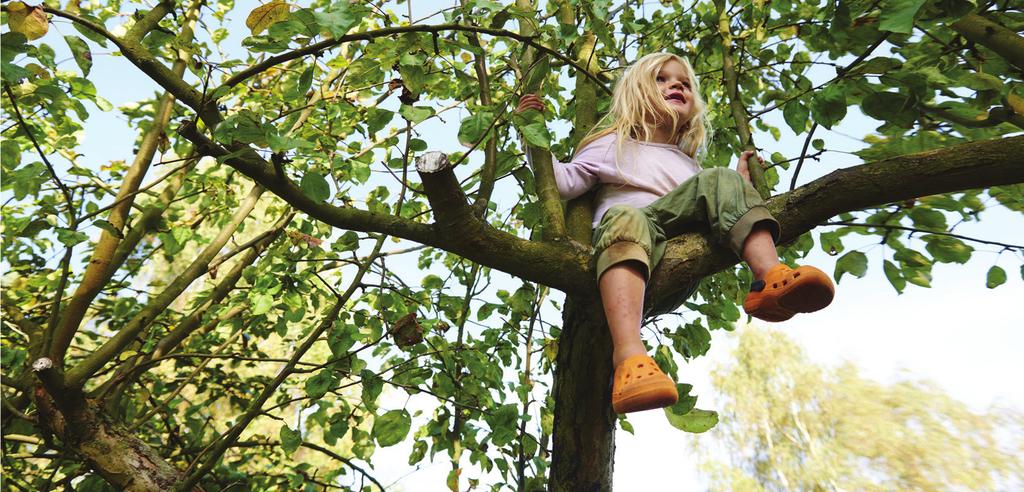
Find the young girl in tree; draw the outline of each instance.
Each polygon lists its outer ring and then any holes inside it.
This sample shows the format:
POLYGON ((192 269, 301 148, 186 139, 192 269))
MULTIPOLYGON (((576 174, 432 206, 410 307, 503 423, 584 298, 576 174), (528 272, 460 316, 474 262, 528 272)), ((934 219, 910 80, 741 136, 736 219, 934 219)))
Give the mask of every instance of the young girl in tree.
MULTIPOLYGON (((557 186, 562 199, 573 199, 598 185, 593 223, 597 281, 614 346, 613 363, 616 367, 611 400, 617 414, 669 406, 679 399, 674 384, 647 354, 640 333, 645 287, 651 272, 662 258, 667 238, 677 235, 687 226, 705 224, 721 246, 728 246, 750 266, 755 279, 743 305, 746 313, 766 321, 785 321, 797 313, 817 311, 829 305, 835 293, 831 279, 819 269, 805 265, 794 269, 779 263, 775 245, 781 229, 750 182, 747 163, 755 154, 747 150, 738 157, 737 172, 727 168, 701 169, 694 158, 706 151, 710 130, 697 79, 688 61, 675 55, 663 53, 644 56, 628 69, 615 87, 609 112, 581 142, 571 163, 554 165, 557 186)), ((522 96, 516 111, 544 110, 544 104, 536 94, 522 96)))

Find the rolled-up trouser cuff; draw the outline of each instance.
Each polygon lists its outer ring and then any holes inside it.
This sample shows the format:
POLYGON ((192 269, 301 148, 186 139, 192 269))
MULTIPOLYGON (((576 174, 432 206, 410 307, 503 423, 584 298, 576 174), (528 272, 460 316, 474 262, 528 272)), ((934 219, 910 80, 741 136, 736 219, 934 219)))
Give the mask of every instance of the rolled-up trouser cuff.
POLYGON ((775 242, 779 241, 781 230, 780 225, 764 206, 754 206, 743 215, 740 218, 729 231, 729 245, 737 255, 742 257, 743 247, 746 239, 758 223, 765 222, 775 242))
POLYGON ((644 265, 644 273, 645 280, 649 280, 650 270, 650 260, 648 255, 644 248, 638 243, 625 241, 620 241, 611 244, 600 253, 596 263, 597 273, 596 278, 599 280, 605 271, 613 265, 626 261, 638 261, 644 265))

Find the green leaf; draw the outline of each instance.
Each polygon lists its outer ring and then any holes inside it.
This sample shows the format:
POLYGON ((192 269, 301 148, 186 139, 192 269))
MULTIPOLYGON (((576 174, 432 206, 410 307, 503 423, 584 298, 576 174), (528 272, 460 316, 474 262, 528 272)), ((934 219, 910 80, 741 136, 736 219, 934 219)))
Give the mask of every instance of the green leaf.
POLYGON ((378 444, 383 447, 391 446, 399 443, 404 440, 411 426, 411 417, 407 411, 403 409, 401 410, 391 410, 376 418, 374 421, 372 433, 378 444))
POLYGON ((83 72, 83 76, 88 76, 92 66, 92 55, 85 41, 76 36, 63 36, 68 45, 76 62, 83 72))
POLYGON ((881 5, 881 14, 879 17, 879 30, 907 34, 912 33, 914 22, 914 18, 917 13, 925 2, 925 0, 884 0, 881 5))
POLYGON ((67 246, 73 246, 84 241, 88 240, 88 236, 81 232, 63 228, 57 228, 56 230, 58 241, 67 246))
MULTIPOLYGON (((107 39, 101 34, 88 28, 78 22, 73 22, 72 24, 77 31, 85 37, 105 48, 107 47, 107 39)), ((97 25, 104 25, 103 21, 93 16, 92 16, 83 13, 79 14, 79 18, 89 21, 97 25)))
POLYGON ((481 139, 490 126, 494 116, 492 113, 484 111, 472 115, 462 121, 458 134, 459 142, 466 146, 471 146, 481 139))
POLYGON ((798 100, 794 100, 785 105, 783 112, 784 119, 789 127, 797 134, 803 133, 807 130, 807 126, 810 115, 810 110, 798 100))
POLYGON ((252 307, 252 315, 260 315, 266 313, 273 307, 274 301, 273 296, 263 293, 258 293, 250 296, 250 300, 252 307))
POLYGON ((718 412, 699 409, 694 409, 684 415, 676 415, 666 408, 665 414, 670 424, 677 428, 686 432, 695 433, 702 433, 714 427, 718 422, 718 412))
POLYGON ((97 227, 106 231, 112 235, 120 239, 124 239, 124 234, 111 223, 109 221, 101 219, 94 221, 92 225, 97 227))
POLYGON ((544 123, 531 123, 521 128, 522 135, 529 145, 543 149, 549 149, 551 139, 551 135, 544 123))
POLYGON ((436 290, 441 288, 443 284, 443 280, 436 275, 428 274, 422 279, 421 284, 422 287, 427 290, 436 290))
POLYGON ((677 332, 679 337, 674 340, 673 347, 686 358, 690 359, 704 355, 710 349, 711 335, 710 333, 699 321, 688 323, 677 332))
POLYGON ((362 385, 362 396, 363 404, 370 408, 376 408, 376 401, 382 391, 384 382, 381 378, 372 371, 365 369, 360 372, 360 376, 362 385))
POLYGON ((1001 285, 1007 281, 1007 274, 1005 270, 998 266, 992 266, 987 273, 986 286, 987 288, 992 289, 1001 285))
POLYGON ((279 432, 282 448, 289 456, 302 444, 302 438, 300 432, 296 430, 292 430, 288 425, 282 425, 279 432))
POLYGON ((413 450, 410 454, 408 461, 409 466, 417 464, 418 463, 423 460, 427 451, 428 447, 427 443, 421 440, 417 440, 413 446, 413 450))
POLYGON ((257 114, 250 110, 241 110, 229 116, 217 126, 213 133, 216 140, 222 143, 229 144, 235 141, 243 143, 254 143, 258 145, 266 145, 266 133, 261 124, 260 118, 257 114))
POLYGON ((885 275, 897 292, 901 294, 907 283, 906 279, 904 279, 898 266, 886 259, 883 264, 883 268, 885 275))
POLYGON ((917 116, 917 112, 914 108, 908 96, 902 94, 890 92, 874 92, 867 95, 863 100, 860 108, 863 113, 868 116, 883 121, 892 121, 901 123, 908 120, 913 121, 917 116))
POLYGON ((930 276, 929 268, 906 268, 903 270, 904 276, 909 283, 930 289, 931 274, 930 276))
POLYGON ((970 258, 974 249, 959 239, 948 236, 934 235, 928 235, 921 238, 927 242, 925 248, 933 257, 937 261, 947 263, 954 263, 965 264, 970 258))
POLYGON ((43 219, 35 219, 30 222, 23 228, 17 232, 16 236, 21 237, 34 238, 41 232, 50 228, 51 228, 51 224, 47 221, 43 219))
POLYGON ((936 230, 945 230, 947 226, 945 216, 939 211, 932 209, 920 207, 916 207, 908 214, 916 226, 936 230))
POLYGON ((384 128, 393 118, 394 112, 387 110, 377 108, 373 108, 365 120, 369 134, 374 134, 384 128))
POLYGON ((959 82, 972 89, 979 91, 989 90, 1000 91, 1003 86, 1002 80, 995 76, 990 74, 978 72, 970 72, 959 78, 959 82))
POLYGON ((296 138, 278 134, 275 132, 271 132, 267 137, 267 142, 270 148, 274 152, 282 152, 294 149, 309 149, 315 146, 313 143, 301 138, 296 138))
POLYGON ((910 249, 901 249, 894 254, 894 259, 910 267, 926 267, 931 265, 931 261, 921 253, 910 249))
POLYGON ((434 109, 430 107, 420 107, 403 104, 399 110, 399 114, 408 121, 414 124, 421 122, 435 114, 434 109))
POLYGON ((300 182, 300 188, 307 197, 317 202, 323 202, 327 200, 331 197, 331 193, 329 185, 326 179, 320 174, 314 171, 310 171, 304 174, 300 182))
POLYGON ((618 415, 618 423, 620 427, 625 431, 631 434, 634 434, 634 429, 627 419, 625 415, 618 415))
POLYGON ((23 79, 31 78, 34 74, 32 72, 22 67, 6 61, 3 61, 0 65, 0 72, 2 72, 2 79, 7 82, 18 84, 23 79))
POLYGON ((547 56, 543 56, 541 57, 537 57, 535 63, 530 69, 523 87, 524 93, 534 93, 538 92, 546 76, 550 74, 551 70, 547 56))
POLYGON ((902 64, 899 60, 887 57, 874 57, 858 65, 848 72, 849 75, 860 74, 871 74, 882 75, 887 73, 892 70, 900 68, 902 64))
POLYGON ((811 103, 811 112, 815 121, 822 126, 829 129, 845 117, 847 110, 847 103, 845 90, 837 84, 832 84, 815 94, 811 103))
POLYGON ((686 414, 693 410, 697 401, 697 396, 691 395, 692 385, 688 384, 676 384, 677 392, 679 396, 678 402, 671 406, 666 408, 668 412, 678 416, 681 416, 686 414))
POLYGON ((293 99, 303 97, 310 88, 312 83, 314 68, 311 66, 305 69, 300 75, 294 88, 293 88, 284 96, 289 99, 293 99))
POLYGON ((335 384, 336 380, 333 369, 324 369, 308 379, 305 384, 305 391, 310 398, 315 400, 323 397, 331 387, 335 384))
POLYGON ((839 281, 844 273, 850 273, 856 277, 861 278, 866 274, 868 263, 867 257, 864 253, 857 251, 851 251, 839 258, 837 262, 834 275, 837 282, 839 281))
POLYGON ((332 5, 330 10, 326 12, 314 12, 313 15, 316 22, 334 38, 338 38, 345 35, 351 27, 358 23, 362 18, 364 10, 357 5, 353 5, 348 2, 337 2, 332 5))

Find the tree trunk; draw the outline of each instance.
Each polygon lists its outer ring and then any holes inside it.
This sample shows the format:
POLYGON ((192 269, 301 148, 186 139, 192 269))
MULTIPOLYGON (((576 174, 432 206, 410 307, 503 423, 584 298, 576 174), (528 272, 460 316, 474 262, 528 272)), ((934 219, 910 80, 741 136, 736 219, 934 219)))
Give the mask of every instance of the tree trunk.
POLYGON ((612 346, 610 336, 598 298, 567 297, 563 315, 563 328, 559 337, 554 386, 555 409, 552 464, 549 491, 598 491, 611 490, 614 454, 615 416, 611 408, 612 346))
POLYGON ((81 457, 87 464, 110 484, 119 490, 135 492, 169 490, 185 477, 182 473, 164 460, 152 447, 133 435, 124 427, 105 414, 98 403, 78 395, 63 395, 65 412, 61 412, 47 393, 40 386, 35 394, 40 424, 60 439, 65 449, 81 457))

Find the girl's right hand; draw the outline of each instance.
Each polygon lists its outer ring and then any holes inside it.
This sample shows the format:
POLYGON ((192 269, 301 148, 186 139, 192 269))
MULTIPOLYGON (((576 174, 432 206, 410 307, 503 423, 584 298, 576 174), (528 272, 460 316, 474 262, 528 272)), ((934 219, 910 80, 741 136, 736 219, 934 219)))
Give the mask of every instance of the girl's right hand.
POLYGON ((516 113, 520 113, 530 109, 534 109, 543 113, 545 106, 540 97, 536 94, 526 94, 520 98, 519 103, 515 111, 516 113))
POLYGON ((758 165, 763 166, 764 162, 763 158, 758 155, 755 151, 748 150, 742 152, 737 163, 737 171, 748 183, 752 183, 750 177, 748 160, 752 157, 756 158, 758 165))

